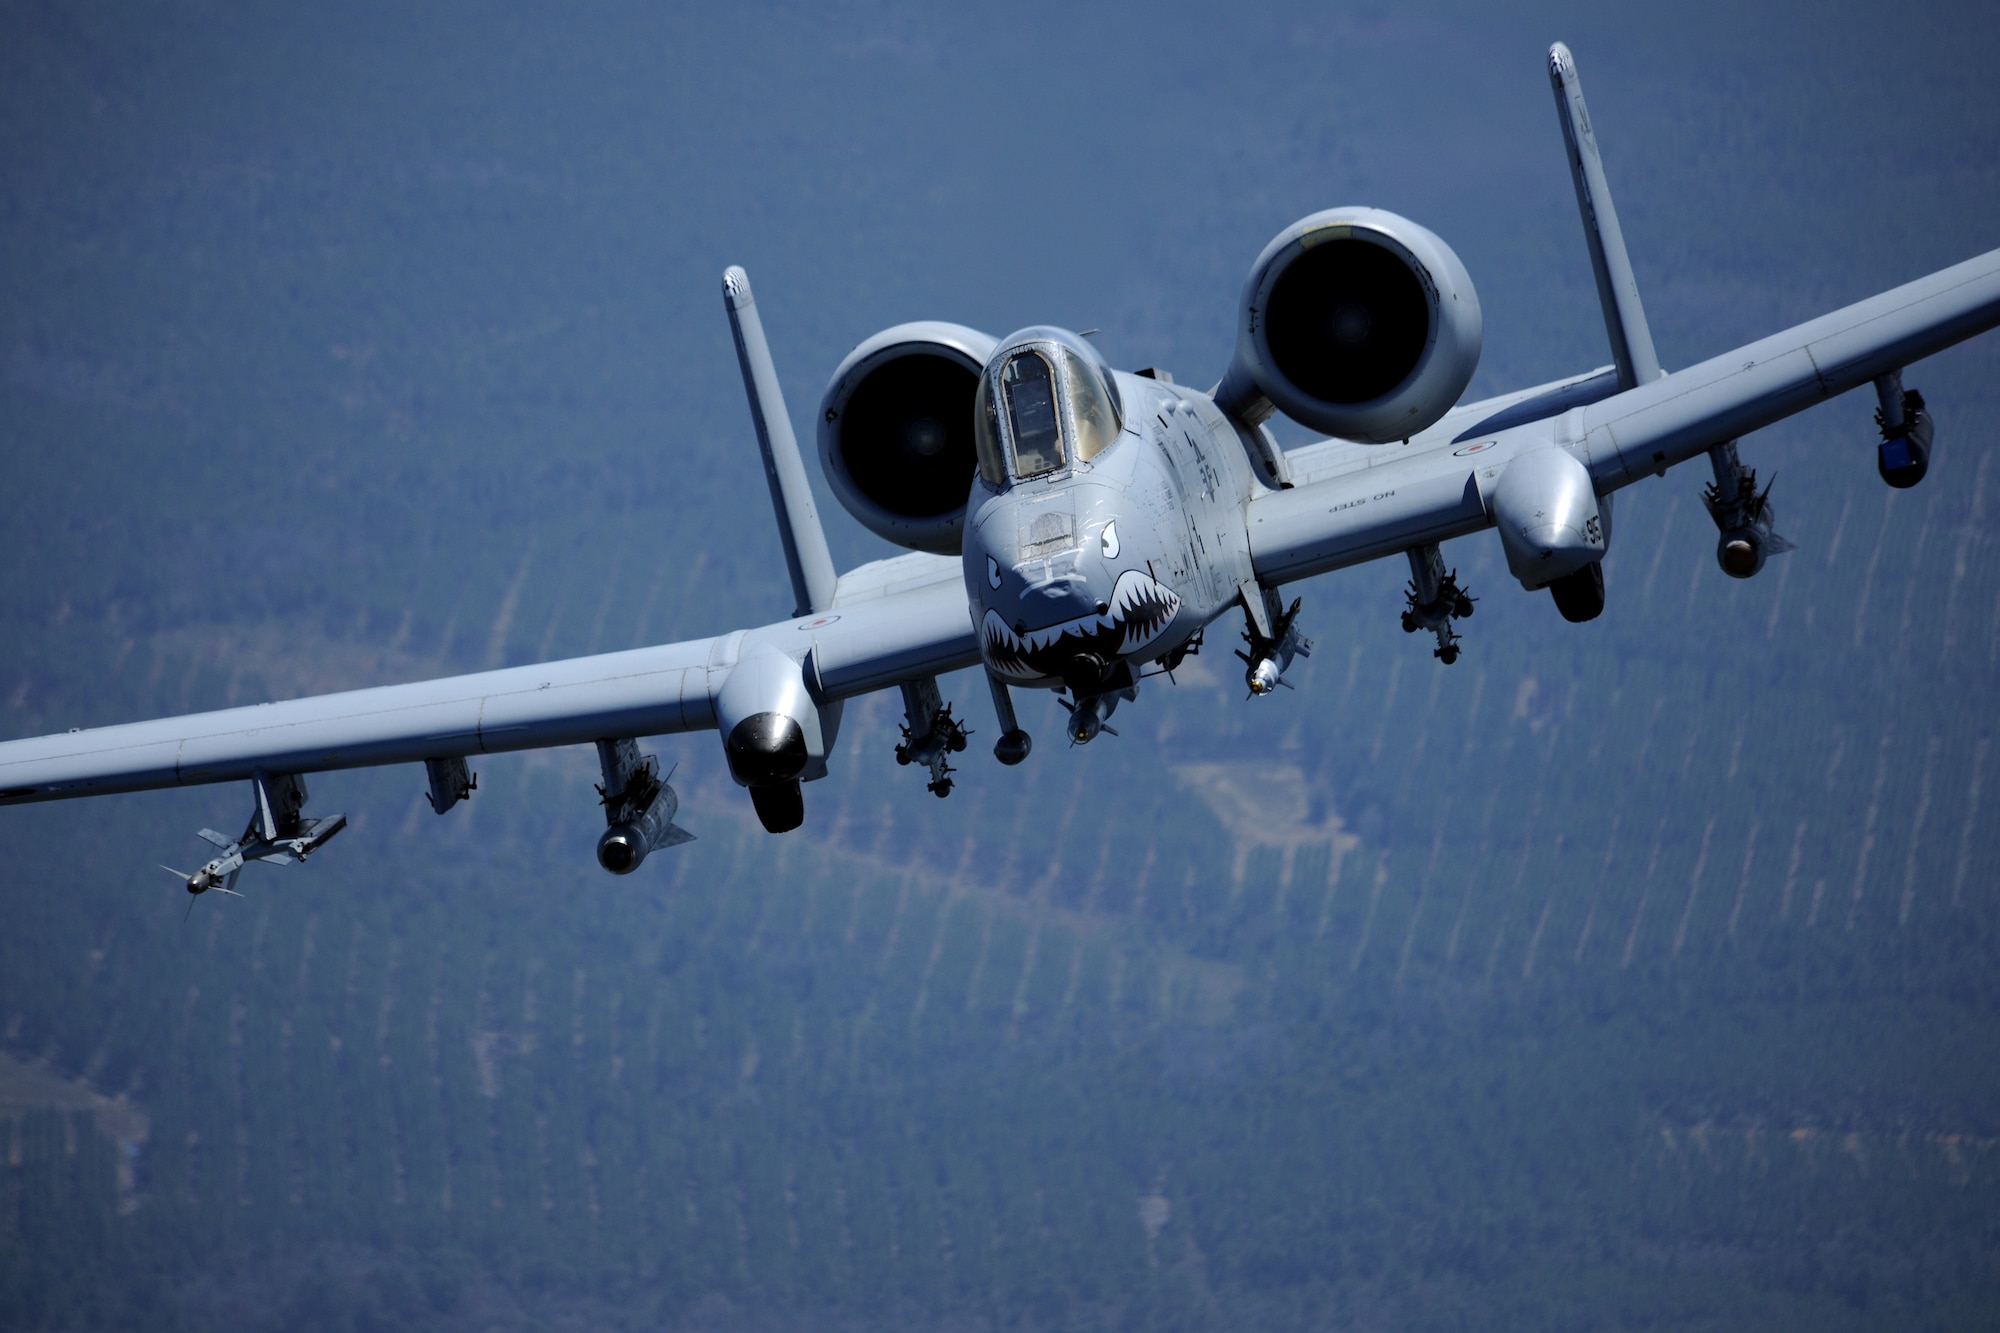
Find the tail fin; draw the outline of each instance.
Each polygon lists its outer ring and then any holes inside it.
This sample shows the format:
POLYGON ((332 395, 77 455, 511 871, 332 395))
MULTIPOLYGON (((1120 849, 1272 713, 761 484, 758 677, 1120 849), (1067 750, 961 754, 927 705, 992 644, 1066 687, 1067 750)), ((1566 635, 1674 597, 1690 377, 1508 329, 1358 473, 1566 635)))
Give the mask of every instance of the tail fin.
POLYGON ((1549 70, 1621 391, 1652 381, 1662 374, 1606 179, 1572 54, 1560 41, 1549 49, 1549 70))
POLYGON ((836 573, 817 513, 811 489, 746 274, 741 267, 731 266, 722 277, 725 300, 796 600, 794 615, 801 616, 830 609, 836 585, 836 573))

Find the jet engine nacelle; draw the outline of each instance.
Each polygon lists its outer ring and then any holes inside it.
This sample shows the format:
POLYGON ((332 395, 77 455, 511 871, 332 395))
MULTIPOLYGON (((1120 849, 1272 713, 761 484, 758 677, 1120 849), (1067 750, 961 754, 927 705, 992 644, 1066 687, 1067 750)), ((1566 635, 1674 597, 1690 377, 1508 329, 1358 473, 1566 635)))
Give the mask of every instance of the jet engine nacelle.
POLYGON ((819 452, 826 477, 844 507, 869 530, 903 547, 947 555, 958 555, 971 484, 977 470, 974 417, 978 377, 998 342, 992 336, 951 323, 921 322, 891 327, 859 344, 839 365, 822 399, 818 427, 819 452))
POLYGON ((805 676, 810 666, 794 660, 767 641, 748 644, 726 678, 716 700, 717 722, 732 779, 749 789, 761 822, 769 832, 788 832, 804 821, 799 783, 826 776, 826 758, 838 731, 841 703, 815 704, 805 676))
POLYGON ((1483 321, 1472 281, 1454 252, 1432 232, 1395 214, 1368 208, 1343 208, 1316 213, 1288 227, 1263 249, 1243 290, 1235 357, 1215 396, 1220 406, 1238 419, 1255 424, 1275 410, 1332 436, 1369 444, 1404 440, 1435 423, 1456 403, 1473 376, 1481 349, 1483 321))
POLYGON ((1518 456, 1507 464, 1488 496, 1488 508, 1500 536, 1510 572, 1529 590, 1539 589, 1602 559, 1608 546, 1608 509, 1601 506, 1586 467, 1563 448, 1547 447, 1518 456))

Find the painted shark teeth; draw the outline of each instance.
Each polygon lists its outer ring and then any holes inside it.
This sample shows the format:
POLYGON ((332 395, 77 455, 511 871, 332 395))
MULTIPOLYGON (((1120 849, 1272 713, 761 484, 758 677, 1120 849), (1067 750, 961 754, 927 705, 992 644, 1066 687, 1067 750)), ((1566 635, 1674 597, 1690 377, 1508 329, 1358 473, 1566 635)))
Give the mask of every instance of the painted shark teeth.
POLYGON ((1120 575, 1106 610, 1018 634, 989 608, 981 624, 982 650, 989 664, 1000 674, 1029 679, 1061 675, 1062 666, 1080 652, 1095 652, 1107 658, 1128 656, 1159 636, 1173 620, 1181 605, 1177 594, 1141 571, 1129 570, 1120 575))

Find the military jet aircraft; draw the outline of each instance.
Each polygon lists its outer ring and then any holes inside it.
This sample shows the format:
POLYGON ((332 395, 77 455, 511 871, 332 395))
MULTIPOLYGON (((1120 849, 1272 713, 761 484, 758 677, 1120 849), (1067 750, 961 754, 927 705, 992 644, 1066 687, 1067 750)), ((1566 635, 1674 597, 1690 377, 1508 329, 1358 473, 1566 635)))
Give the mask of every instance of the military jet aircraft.
POLYGON ((997 760, 1018 765, 1031 750, 1011 703, 1014 689, 1057 690, 1072 744, 1092 742, 1150 674, 1174 670, 1218 620, 1240 610, 1247 692, 1267 696, 1305 652, 1301 599, 1279 591, 1321 573, 1384 557, 1409 561, 1404 629, 1429 633, 1441 664, 1455 662, 1474 599, 1441 557, 1440 542, 1494 528, 1513 577, 1579 623, 1600 614, 1616 493, 1703 456, 1722 569, 1746 579, 1789 545, 1775 532, 1770 496, 1739 456, 1739 438, 1832 396, 1873 384, 1881 478, 1901 488, 1924 478, 1934 437, 1927 405, 1900 377, 1907 364, 2000 324, 2000 249, 1670 374, 1655 354, 1570 52, 1556 44, 1548 67, 1612 351, 1612 365, 1481 402, 1460 403, 1481 352, 1482 319, 1472 280, 1449 245, 1419 224, 1373 208, 1334 208, 1293 222, 1257 256, 1239 301, 1234 359, 1211 391, 1196 391, 1152 370, 1114 371, 1085 337, 1042 325, 999 338, 948 322, 902 324, 862 341, 837 367, 816 415, 818 452, 832 490, 856 520, 910 554, 835 572, 747 276, 730 267, 722 286, 796 600, 791 617, 697 641, 0 743, 0 804, 247 779, 256 808, 241 839, 205 834, 223 853, 185 880, 190 893, 229 887, 248 860, 304 858, 341 829, 342 818, 304 815, 306 773, 422 761, 439 815, 473 793, 472 756, 594 742, 603 772, 600 864, 618 874, 690 835, 675 823, 679 799, 638 738, 715 728, 730 772, 773 834, 801 826, 804 784, 825 776, 847 699, 898 687, 907 712, 897 759, 923 768, 941 797, 969 734, 939 692, 938 674, 981 666, 998 719, 997 760), (1283 450, 1265 423, 1279 411, 1327 438, 1283 450))

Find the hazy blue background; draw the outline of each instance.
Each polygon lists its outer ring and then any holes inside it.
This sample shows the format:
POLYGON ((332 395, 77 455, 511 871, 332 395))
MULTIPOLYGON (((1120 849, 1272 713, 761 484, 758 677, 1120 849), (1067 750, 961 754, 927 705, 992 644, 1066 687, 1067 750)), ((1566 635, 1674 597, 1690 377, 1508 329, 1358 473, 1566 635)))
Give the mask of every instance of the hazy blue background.
MULTIPOLYGON (((661 741, 697 841, 618 881, 595 869, 591 754, 487 758, 471 805, 434 819, 417 770, 314 778, 314 803, 353 825, 308 868, 246 874, 247 899, 195 904, 155 864, 198 859, 193 829, 242 819, 245 793, 218 788, 0 811, 9 923, 0 954, 0 1322, 22 1327, 1977 1327, 2000 1309, 2000 788, 1988 732, 2000 703, 1999 339, 1990 336, 1913 369, 1941 431, 1930 481, 1892 494, 1873 476, 1871 401, 1847 398, 1744 442, 1799 549, 1745 585, 1721 575, 1693 468, 1620 496, 1606 615, 1579 628, 1510 584, 1490 538, 1446 548, 1482 600, 1455 668, 1396 630, 1403 567, 1349 571, 1301 588, 1316 649, 1293 694, 1246 704, 1226 652, 1120 715, 1121 738, 1066 752, 1050 701, 1026 702, 1036 756, 1003 771, 978 678, 946 682, 978 732, 949 802, 892 763, 893 701, 857 703, 799 834, 762 835, 709 734, 661 741)), ((849 346, 902 319, 1095 327, 1110 359, 1209 385, 1225 365, 1247 264, 1293 218, 1341 202, 1397 209, 1447 238, 1477 281, 1488 334, 1475 394, 1586 370, 1608 358, 1543 63, 1554 38, 1575 49, 1662 360, 1680 366, 2000 244, 2000 21, 1981 5, 1576 7, 760 7, 7 5, 0 19, 0 732, 13 736, 711 633, 790 609, 718 287, 727 263, 749 268, 797 423, 849 346)), ((841 564, 890 554, 821 496, 841 564)))

